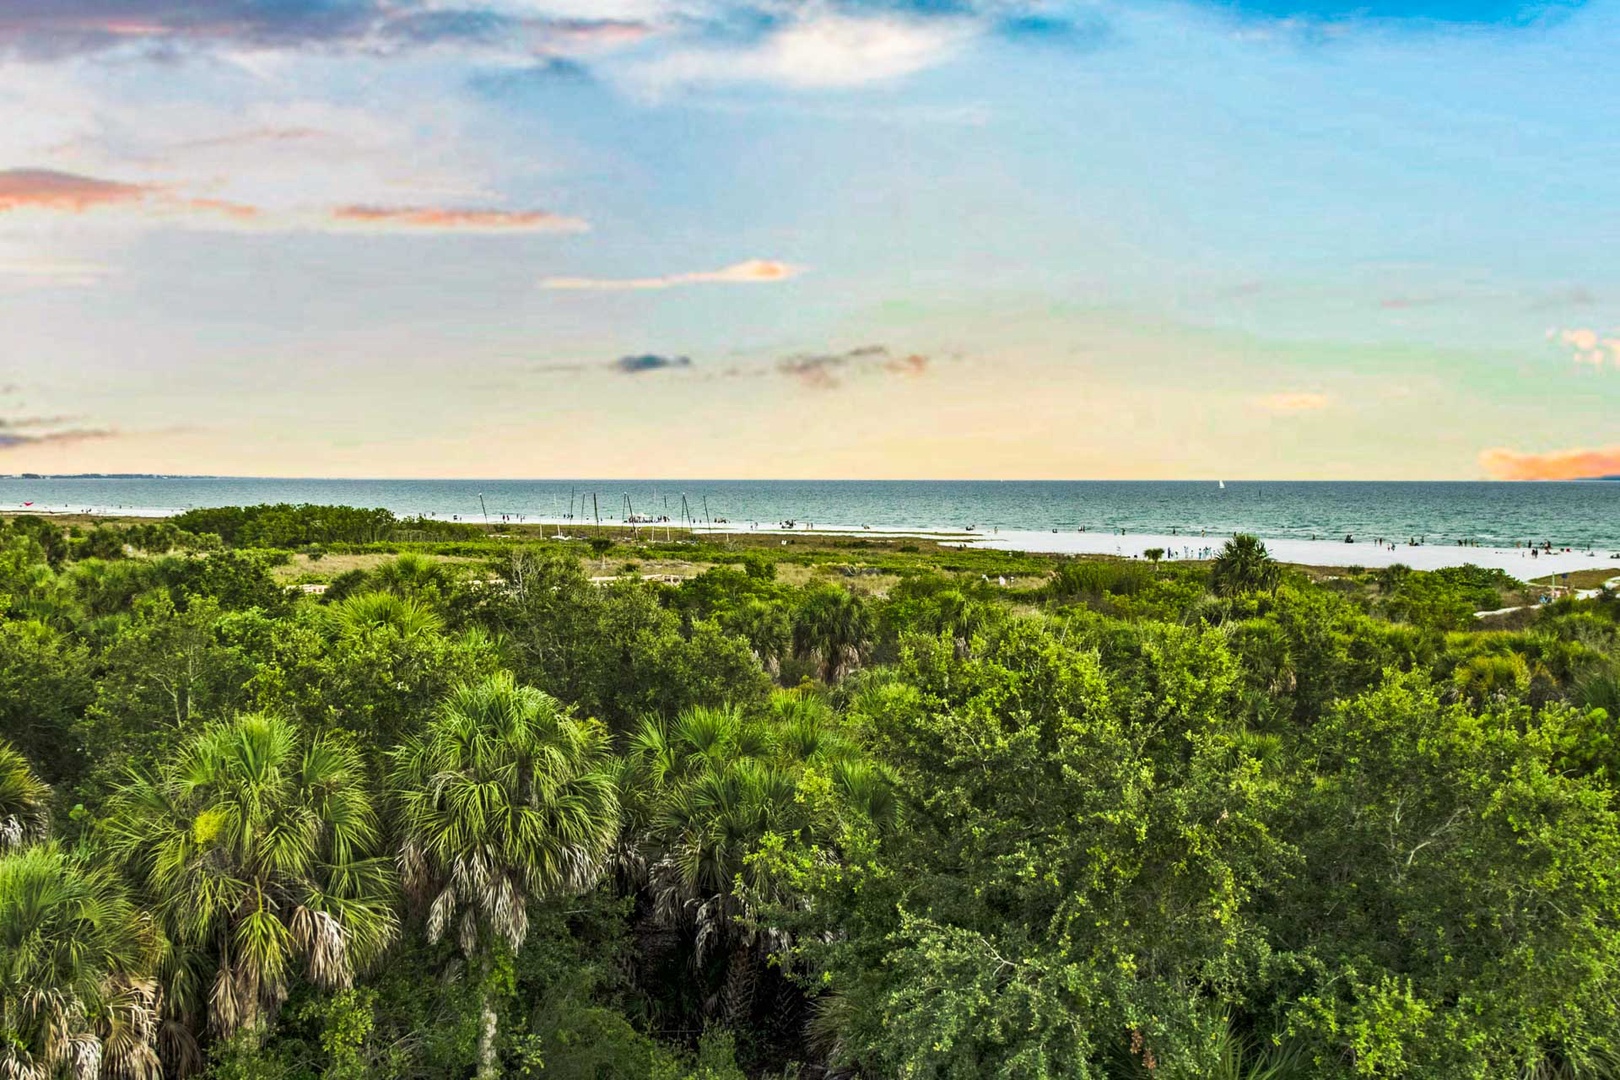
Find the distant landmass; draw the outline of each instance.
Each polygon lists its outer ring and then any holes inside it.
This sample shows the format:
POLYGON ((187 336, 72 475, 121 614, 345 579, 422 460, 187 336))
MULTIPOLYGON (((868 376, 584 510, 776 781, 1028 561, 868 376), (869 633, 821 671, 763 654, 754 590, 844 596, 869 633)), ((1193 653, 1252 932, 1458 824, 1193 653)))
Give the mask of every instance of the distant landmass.
POLYGON ((52 480, 73 479, 144 480, 185 479, 206 479, 211 477, 204 475, 180 474, 117 473, 41 474, 37 473, 22 473, 18 474, 0 474, 0 480, 14 480, 18 479, 29 480, 48 479, 52 480))

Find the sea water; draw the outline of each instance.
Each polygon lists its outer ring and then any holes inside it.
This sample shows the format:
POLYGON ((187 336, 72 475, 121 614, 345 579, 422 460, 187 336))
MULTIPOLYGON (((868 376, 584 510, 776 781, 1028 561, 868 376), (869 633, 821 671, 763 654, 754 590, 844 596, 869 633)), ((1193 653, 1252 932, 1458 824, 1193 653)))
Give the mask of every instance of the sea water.
POLYGON ((0 478, 0 510, 159 516, 199 507, 286 502, 382 507, 402 516, 420 515, 474 522, 573 520, 619 522, 631 515, 702 524, 723 519, 733 527, 842 527, 851 529, 972 531, 987 534, 1090 533, 1221 538, 1242 530, 1270 539, 1365 542, 1507 548, 1532 544, 1620 551, 1620 482, 1524 483, 1478 482, 1279 482, 1255 481, 1038 481, 430 480, 275 479, 214 477, 0 478))

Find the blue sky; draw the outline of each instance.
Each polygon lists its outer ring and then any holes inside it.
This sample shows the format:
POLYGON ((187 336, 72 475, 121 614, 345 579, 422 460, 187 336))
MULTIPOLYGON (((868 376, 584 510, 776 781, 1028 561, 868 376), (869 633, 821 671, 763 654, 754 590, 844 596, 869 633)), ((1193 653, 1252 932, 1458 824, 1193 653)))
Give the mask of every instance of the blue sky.
POLYGON ((1428 0, 1366 4, 730 3, 669 0, 200 0, 0 0, 0 444, 0 471, 165 471, 271 475, 1510 478, 1620 473, 1620 126, 1620 81, 1612 77, 1620 2, 1541 6, 1428 0))

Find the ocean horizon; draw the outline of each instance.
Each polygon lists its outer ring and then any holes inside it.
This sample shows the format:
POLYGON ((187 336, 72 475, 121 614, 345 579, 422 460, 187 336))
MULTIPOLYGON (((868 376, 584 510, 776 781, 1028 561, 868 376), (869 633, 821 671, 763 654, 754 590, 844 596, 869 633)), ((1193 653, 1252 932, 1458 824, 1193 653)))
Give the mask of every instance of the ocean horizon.
POLYGON ((1383 542, 1435 546, 1525 547, 1532 544, 1591 551, 1620 548, 1620 484, 1607 481, 1455 481, 759 480, 582 478, 574 479, 356 479, 131 475, 42 476, 0 476, 0 509, 7 511, 164 517, 199 507, 287 502, 381 507, 400 515, 467 521, 622 522, 631 517, 667 519, 677 525, 898 530, 1206 536, 1248 532, 1271 540, 1383 542))

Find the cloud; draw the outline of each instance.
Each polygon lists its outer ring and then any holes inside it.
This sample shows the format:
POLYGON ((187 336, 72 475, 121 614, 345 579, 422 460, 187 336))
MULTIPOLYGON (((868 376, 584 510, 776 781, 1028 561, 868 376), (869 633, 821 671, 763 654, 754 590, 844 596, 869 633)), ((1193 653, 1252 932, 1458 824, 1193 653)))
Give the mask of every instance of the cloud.
POLYGON ((1263 410, 1276 415, 1292 415, 1320 411, 1329 407, 1332 403, 1329 396, 1316 392, 1288 391, 1269 394, 1257 399, 1256 404, 1263 410))
POLYGON ((605 363, 597 362, 569 361, 540 364, 528 369, 537 374, 572 375, 604 370, 623 375, 639 375, 665 370, 691 368, 694 362, 685 355, 648 354, 627 355, 605 363))
POLYGON ((144 185, 117 182, 48 169, 28 168, 0 169, 0 213, 23 209, 33 209, 63 212, 81 213, 92 208, 138 202, 148 197, 152 189, 144 185))
POLYGON ((1571 350, 1575 363, 1601 369, 1606 365, 1620 369, 1620 331, 1611 331, 1606 334, 1590 328, 1574 328, 1549 331, 1548 338, 1571 350))
POLYGON ((454 232, 580 232, 589 228, 585 221, 537 209, 516 210, 418 205, 391 206, 356 203, 338 206, 312 218, 308 212, 292 211, 271 214, 260 207, 234 200, 182 194, 164 185, 115 181, 48 169, 23 168, 0 171, 0 214, 20 212, 80 214, 100 208, 130 208, 157 219, 186 217, 238 225, 253 223, 269 228, 293 229, 337 225, 361 229, 454 232))
POLYGON ((461 7, 443 7, 425 0, 0 0, 0 47, 31 58, 48 58, 132 47, 158 53, 175 49, 290 50, 314 47, 382 53, 446 46, 493 48, 515 54, 628 43, 646 35, 652 28, 638 20, 600 17, 562 5, 532 4, 471 3, 461 7))
POLYGON ((748 284, 778 282, 790 279, 802 273, 802 268, 774 260, 753 259, 712 271, 702 271, 643 278, 606 279, 571 277, 554 277, 543 279, 541 288, 557 290, 625 291, 656 290, 695 284, 748 284))
POLYGON ((1541 453, 1525 453, 1506 448, 1492 448, 1481 452, 1479 461, 1486 474, 1496 480, 1574 480, 1620 475, 1620 445, 1591 449, 1581 448, 1541 453))
POLYGON ((121 207, 138 207, 161 216, 195 214, 224 217, 238 222, 260 217, 259 208, 236 202, 208 197, 182 197, 154 184, 120 182, 47 169, 20 168, 0 171, 0 214, 20 211, 81 214, 93 209, 121 207))
POLYGON ((773 26, 755 40, 733 45, 695 45, 674 49, 631 70, 631 81, 654 93, 680 86, 737 83, 769 83, 799 89, 842 88, 892 80, 935 66, 952 57, 984 28, 975 20, 964 17, 921 17, 897 14, 859 16, 823 11, 773 26))
POLYGON ((73 443, 114 437, 116 433, 110 430, 79 427, 77 418, 55 416, 51 417, 0 417, 0 450, 47 444, 73 443))
POLYGON ((409 206, 387 206, 355 204, 333 208, 330 219, 339 224, 368 228, 460 232, 580 232, 588 230, 587 222, 541 210, 508 210, 484 208, 462 208, 421 205, 409 206))
POLYGON ((655 354, 626 355, 613 362, 612 369, 624 374, 636 375, 660 370, 691 367, 692 362, 688 356, 670 356, 655 354))
POLYGON ((296 0, 266 3, 261 0, 0 0, 0 43, 28 55, 45 56, 99 51, 131 43, 232 43, 276 47, 359 39, 370 32, 386 7, 382 0, 296 0))
POLYGON ((880 373, 908 376, 921 376, 930 366, 929 358, 920 354, 897 355, 884 345, 868 345, 840 353, 814 354, 797 354, 780 359, 775 367, 778 372, 811 389, 831 389, 840 386, 846 378, 858 375, 880 373))

